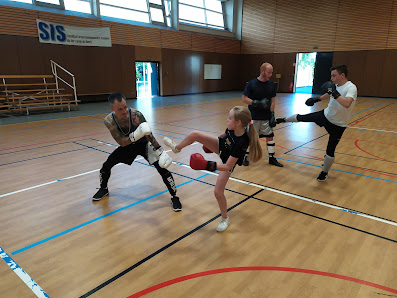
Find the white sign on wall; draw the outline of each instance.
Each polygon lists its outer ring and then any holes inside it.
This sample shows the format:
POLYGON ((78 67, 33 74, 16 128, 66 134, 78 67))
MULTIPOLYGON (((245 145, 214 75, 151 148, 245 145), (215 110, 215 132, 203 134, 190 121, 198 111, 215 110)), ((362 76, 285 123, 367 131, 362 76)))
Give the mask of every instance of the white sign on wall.
POLYGON ((204 79, 221 79, 222 65, 216 64, 204 64, 204 79))
POLYGON ((37 25, 39 40, 42 43, 61 44, 66 45, 89 46, 110 47, 112 46, 111 42, 110 29, 109 27, 94 28, 86 27, 73 27, 45 21, 37 19, 37 25))

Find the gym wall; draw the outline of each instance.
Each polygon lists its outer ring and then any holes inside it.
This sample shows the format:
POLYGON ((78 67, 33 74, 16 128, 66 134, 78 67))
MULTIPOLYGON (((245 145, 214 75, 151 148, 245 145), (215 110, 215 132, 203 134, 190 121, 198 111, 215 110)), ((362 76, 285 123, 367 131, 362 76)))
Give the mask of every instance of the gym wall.
POLYGON ((50 74, 50 58, 64 67, 75 75, 79 99, 87 95, 96 95, 107 94, 117 91, 123 92, 128 98, 136 98, 135 61, 160 61, 160 71, 161 95, 170 95, 219 91, 238 90, 240 58, 240 41, 223 39, 204 35, 130 25, 99 20, 94 18, 85 18, 5 6, 0 6, 0 62, 2 74, 50 74), (36 22, 37 18, 48 21, 72 26, 89 27, 111 27, 112 48, 98 47, 87 47, 69 46, 39 43, 36 22), (222 80, 204 80, 204 64, 222 64, 222 80))
POLYGON ((274 73, 281 73, 279 92, 288 92, 288 85, 293 79, 295 55, 300 52, 334 52, 333 65, 340 64, 348 64, 349 72, 349 78, 357 85, 359 96, 397 97, 397 90, 394 86, 395 69, 397 69, 397 0, 381 0, 377 1, 369 0, 287 0, 244 0, 243 10, 241 52, 244 67, 242 83, 257 74, 261 63, 267 61, 272 63, 274 67, 274 73), (291 64, 291 53, 293 57, 291 64))

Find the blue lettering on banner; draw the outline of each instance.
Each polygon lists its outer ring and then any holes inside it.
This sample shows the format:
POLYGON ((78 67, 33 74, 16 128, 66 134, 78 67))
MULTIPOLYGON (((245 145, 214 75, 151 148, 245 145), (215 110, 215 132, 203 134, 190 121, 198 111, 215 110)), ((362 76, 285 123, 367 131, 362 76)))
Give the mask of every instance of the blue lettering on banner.
POLYGON ((48 24, 44 22, 40 21, 38 24, 39 31, 42 32, 39 34, 40 38, 46 41, 49 40, 55 41, 64 42, 66 41, 66 37, 65 30, 64 26, 60 25, 53 26, 55 25, 51 24, 48 24))
POLYGON ((47 40, 49 39, 49 35, 46 29, 48 28, 48 25, 46 23, 40 22, 39 22, 38 26, 39 30, 43 33, 40 33, 40 38, 44 39, 42 40, 47 40))
POLYGON ((64 29, 65 30, 63 26, 59 25, 56 26, 57 33, 60 35, 57 35, 57 37, 58 41, 62 42, 66 41, 66 34, 64 33, 64 29))

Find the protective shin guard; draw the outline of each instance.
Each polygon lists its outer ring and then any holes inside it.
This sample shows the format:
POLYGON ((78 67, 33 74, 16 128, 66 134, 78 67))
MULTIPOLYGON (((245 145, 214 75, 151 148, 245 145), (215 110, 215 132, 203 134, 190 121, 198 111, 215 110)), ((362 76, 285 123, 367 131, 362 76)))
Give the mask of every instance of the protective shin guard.
POLYGON ((295 114, 284 118, 286 122, 298 122, 297 118, 298 114, 295 114))
POLYGON ((100 171, 99 177, 100 179, 100 188, 106 188, 109 186, 107 186, 109 178, 110 178, 111 172, 106 172, 100 171))
POLYGON ((333 163, 334 163, 335 157, 331 157, 327 155, 325 155, 323 169, 321 170, 327 174, 330 169, 333 163))
POLYGON ((267 148, 269 155, 270 156, 272 156, 270 157, 274 156, 275 152, 275 142, 274 140, 272 141, 267 141, 267 148))

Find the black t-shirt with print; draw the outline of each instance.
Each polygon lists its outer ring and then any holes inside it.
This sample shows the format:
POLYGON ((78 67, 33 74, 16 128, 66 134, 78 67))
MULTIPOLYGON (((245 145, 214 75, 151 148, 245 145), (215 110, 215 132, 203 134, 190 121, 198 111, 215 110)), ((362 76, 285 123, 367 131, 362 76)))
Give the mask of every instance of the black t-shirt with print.
POLYGON ((237 164, 241 166, 245 155, 248 149, 249 143, 249 137, 246 131, 242 136, 236 136, 233 130, 226 129, 225 132, 226 136, 219 139, 219 145, 220 157, 223 163, 226 163, 229 156, 238 158, 237 164))
MULTIPOLYGON (((260 100, 266 98, 270 99, 276 96, 276 85, 273 81, 269 80, 265 82, 260 81, 256 78, 249 81, 246 86, 243 94, 253 100, 260 100)), ((254 108, 250 104, 248 107, 251 112, 252 120, 270 120, 271 116, 270 108, 265 110, 254 108)))

